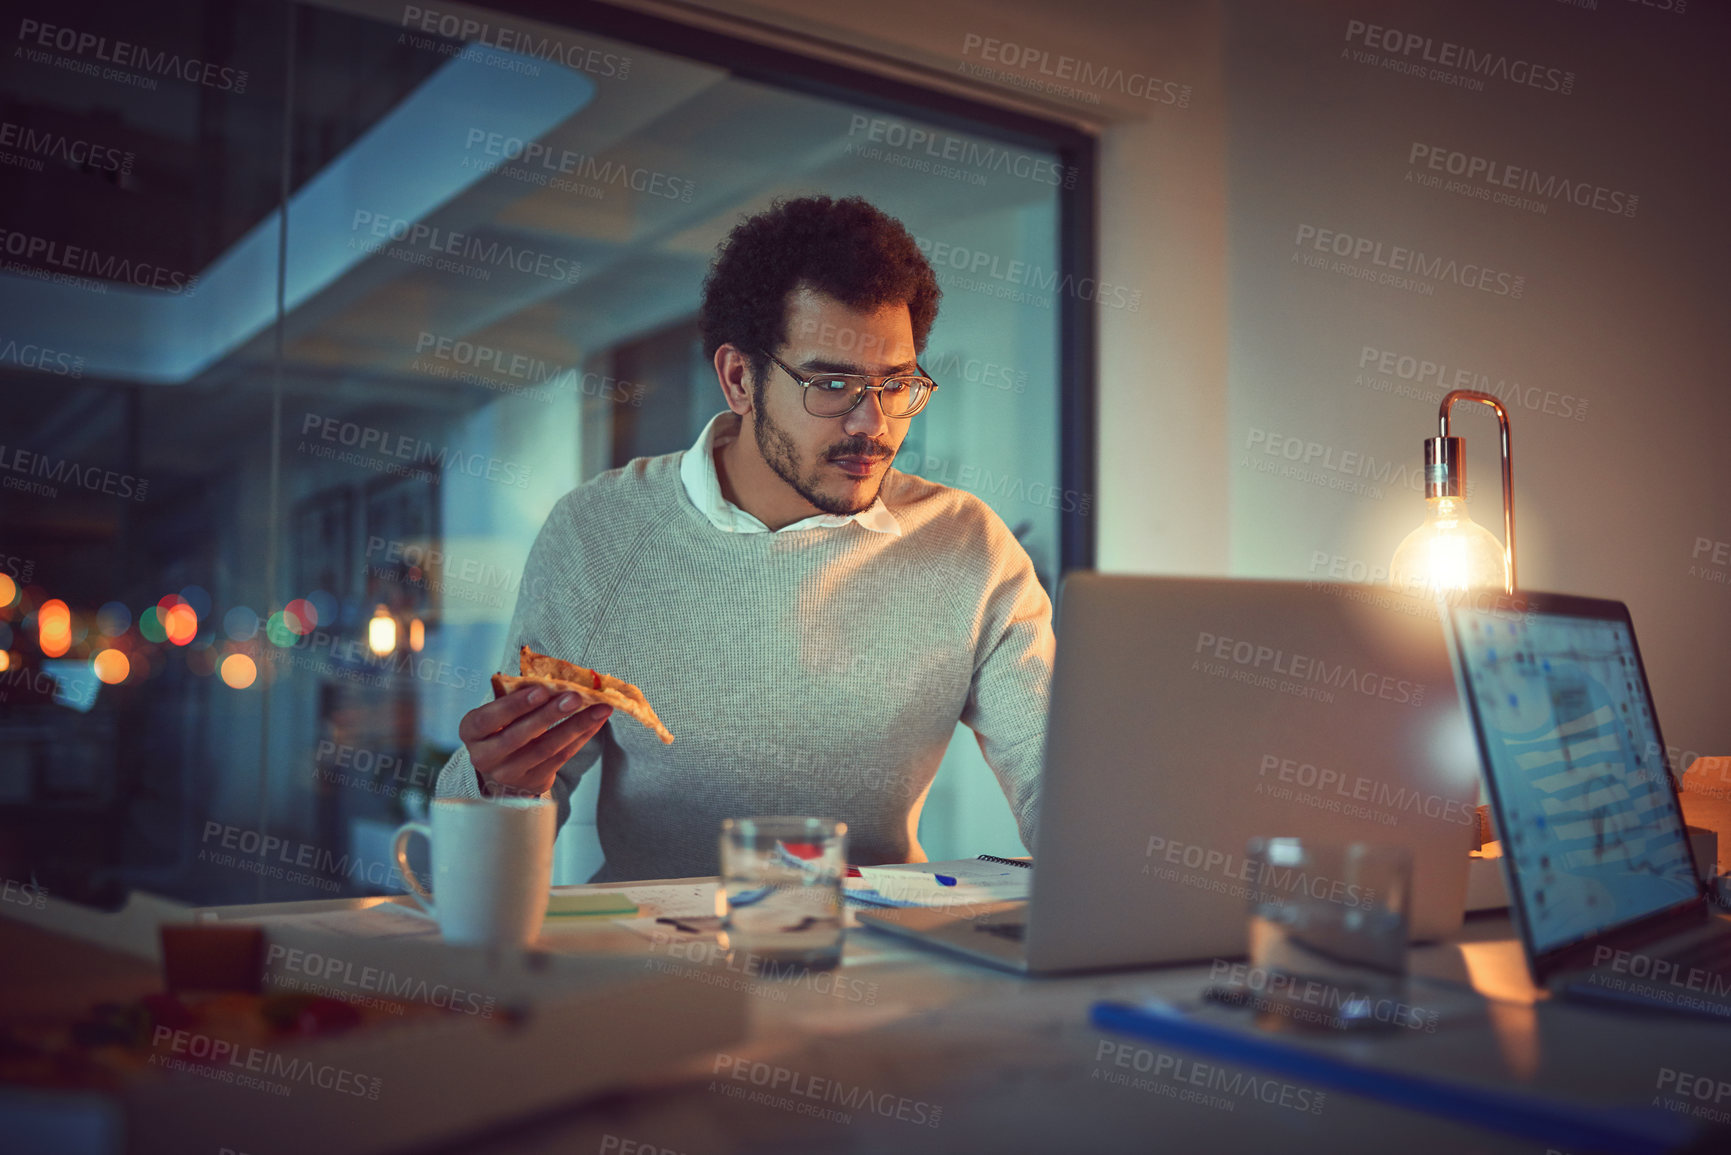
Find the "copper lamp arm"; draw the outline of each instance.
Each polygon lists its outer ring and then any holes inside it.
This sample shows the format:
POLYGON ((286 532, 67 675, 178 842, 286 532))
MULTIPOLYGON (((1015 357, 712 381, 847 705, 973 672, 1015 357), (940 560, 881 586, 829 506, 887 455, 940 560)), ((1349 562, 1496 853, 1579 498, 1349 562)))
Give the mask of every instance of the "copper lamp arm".
POLYGON ((1514 509, 1512 493, 1512 465, 1510 429, 1507 412, 1500 400, 1492 394, 1471 390, 1453 390, 1442 399, 1439 408, 1439 433, 1442 438, 1450 438, 1450 415, 1452 406, 1460 400, 1484 404, 1492 408, 1499 423, 1501 442, 1502 488, 1504 519, 1504 548, 1508 578, 1507 592, 1513 593, 1516 588, 1514 509))

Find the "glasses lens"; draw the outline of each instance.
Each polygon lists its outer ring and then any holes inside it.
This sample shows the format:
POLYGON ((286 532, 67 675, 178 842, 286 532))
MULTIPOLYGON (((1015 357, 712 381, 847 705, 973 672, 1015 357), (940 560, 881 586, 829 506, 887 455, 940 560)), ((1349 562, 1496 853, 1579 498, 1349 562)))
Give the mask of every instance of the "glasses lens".
POLYGON ((881 395, 882 406, 886 416, 897 417, 911 414, 921 406, 927 394, 929 386, 925 378, 909 377, 886 380, 881 395))
POLYGON ((852 408, 865 382, 842 376, 817 378, 804 390, 806 407, 812 414, 820 416, 833 416, 842 414, 852 408))

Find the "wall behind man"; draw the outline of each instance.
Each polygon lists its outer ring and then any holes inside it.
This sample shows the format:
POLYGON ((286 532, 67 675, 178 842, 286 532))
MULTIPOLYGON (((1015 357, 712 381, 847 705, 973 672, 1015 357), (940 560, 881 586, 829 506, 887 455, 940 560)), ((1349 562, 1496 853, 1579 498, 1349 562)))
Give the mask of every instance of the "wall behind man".
MULTIPOLYGON (((1398 541, 1424 514, 1414 475, 1443 390, 1459 383, 1504 395, 1513 420, 1521 584, 1619 598, 1632 608, 1674 762, 1690 751, 1730 751, 1731 513, 1722 442, 1731 425, 1727 218, 1731 13, 1701 0, 1485 0, 1446 4, 1391 0, 1294 4, 1276 0, 1077 4, 1051 0, 853 5, 834 0, 714 0, 710 9, 1048 107, 1101 124, 1101 279, 1143 292, 1141 311, 1101 310, 1097 562, 1107 571, 1379 580, 1398 541)), ((1495 422, 1481 406, 1460 412, 1475 516, 1500 532, 1495 422)))

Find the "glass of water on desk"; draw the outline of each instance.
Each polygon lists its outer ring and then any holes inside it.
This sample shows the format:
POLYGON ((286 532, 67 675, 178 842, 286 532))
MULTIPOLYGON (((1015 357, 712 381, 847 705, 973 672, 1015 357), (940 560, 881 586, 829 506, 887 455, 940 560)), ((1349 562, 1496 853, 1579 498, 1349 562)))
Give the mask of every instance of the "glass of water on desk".
POLYGON ((1247 999, 1266 1016, 1290 1020, 1293 1025, 1340 1029, 1402 1026, 1410 907, 1411 854, 1403 847, 1321 843, 1293 838, 1252 839, 1248 847, 1249 931, 1249 969, 1244 977, 1247 999))
POLYGON ((769 976, 778 967, 818 970, 833 968, 840 960, 843 931, 843 890, 846 867, 846 824, 831 819, 777 816, 725 819, 720 836, 721 892, 725 903, 720 945, 725 950, 744 953, 749 970, 769 976))

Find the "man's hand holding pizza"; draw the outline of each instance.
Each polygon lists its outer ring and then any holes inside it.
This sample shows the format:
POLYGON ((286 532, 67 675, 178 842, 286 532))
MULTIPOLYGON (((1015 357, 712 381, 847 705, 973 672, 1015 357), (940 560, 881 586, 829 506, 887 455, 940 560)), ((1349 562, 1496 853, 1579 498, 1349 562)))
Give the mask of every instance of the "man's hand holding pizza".
POLYGON ((524 685, 464 714, 458 729, 480 781, 482 793, 488 796, 538 796, 549 791, 561 767, 597 734, 613 711, 604 703, 582 709, 582 700, 573 692, 558 693, 543 685, 524 685))
POLYGON ((492 680, 496 700, 468 712, 459 724, 459 735, 469 752, 484 794, 491 796, 538 796, 549 791, 560 769, 598 732, 617 707, 656 733, 665 744, 674 740, 636 685, 540 654, 524 646, 520 651, 520 676, 498 674, 492 680))

